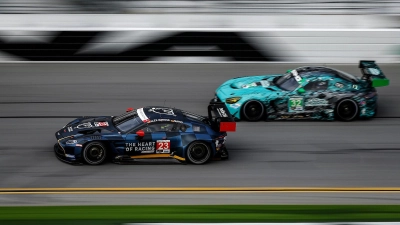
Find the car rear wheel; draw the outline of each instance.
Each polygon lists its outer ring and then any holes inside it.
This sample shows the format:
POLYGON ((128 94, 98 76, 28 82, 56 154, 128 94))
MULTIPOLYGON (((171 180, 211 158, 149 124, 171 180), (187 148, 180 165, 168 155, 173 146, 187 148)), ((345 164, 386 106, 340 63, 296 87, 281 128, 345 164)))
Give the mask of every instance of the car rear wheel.
POLYGON ((99 142, 92 142, 85 146, 83 150, 83 157, 85 162, 91 165, 97 165, 101 164, 105 161, 107 153, 105 146, 101 143, 99 142))
POLYGON ((243 115, 246 120, 251 121, 258 121, 263 118, 265 109, 264 105, 260 102, 255 100, 251 100, 251 101, 246 102, 243 107, 243 115))
POLYGON ((344 99, 339 102, 336 107, 336 115, 339 120, 346 121, 351 121, 355 119, 357 117, 359 110, 358 104, 353 100, 351 99, 344 99))
POLYGON ((191 163, 196 164, 203 164, 207 162, 208 162, 211 157, 211 151, 210 147, 206 144, 202 142, 194 142, 190 144, 186 152, 187 158, 191 163))

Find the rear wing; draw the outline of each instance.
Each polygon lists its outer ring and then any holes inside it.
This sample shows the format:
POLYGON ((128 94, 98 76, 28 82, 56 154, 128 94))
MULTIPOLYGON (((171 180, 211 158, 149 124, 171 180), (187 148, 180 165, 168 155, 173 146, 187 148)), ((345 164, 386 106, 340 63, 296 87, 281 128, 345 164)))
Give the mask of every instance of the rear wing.
POLYGON ((209 103, 208 110, 208 117, 211 122, 212 126, 216 131, 223 132, 235 132, 236 130, 236 123, 234 119, 223 102, 216 102, 212 101, 209 103))
POLYGON ((374 87, 378 87, 387 86, 389 85, 389 81, 383 73, 379 66, 373 61, 361 60, 359 63, 359 68, 360 68, 363 75, 363 77, 361 78, 371 81, 371 86, 374 87))

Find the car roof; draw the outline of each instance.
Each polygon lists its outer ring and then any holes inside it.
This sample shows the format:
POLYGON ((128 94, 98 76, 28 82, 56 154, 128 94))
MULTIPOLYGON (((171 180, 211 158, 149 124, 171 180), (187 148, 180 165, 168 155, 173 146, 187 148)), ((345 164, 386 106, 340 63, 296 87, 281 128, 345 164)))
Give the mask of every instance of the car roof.
POLYGON ((184 118, 180 109, 173 108, 162 106, 146 106, 148 107, 143 107, 142 109, 146 116, 147 117, 151 120, 160 119, 180 120, 184 120, 184 118))
MULTIPOLYGON (((326 76, 326 73, 334 74, 336 76, 349 81, 352 82, 357 82, 358 80, 359 79, 355 76, 345 72, 335 69, 329 67, 321 66, 302 66, 304 67, 299 67, 295 69, 298 73, 312 72, 316 72, 317 73, 307 74, 306 73, 305 77, 310 76, 317 76, 322 75, 326 76)), ((301 75, 302 77, 305 75, 301 75)))

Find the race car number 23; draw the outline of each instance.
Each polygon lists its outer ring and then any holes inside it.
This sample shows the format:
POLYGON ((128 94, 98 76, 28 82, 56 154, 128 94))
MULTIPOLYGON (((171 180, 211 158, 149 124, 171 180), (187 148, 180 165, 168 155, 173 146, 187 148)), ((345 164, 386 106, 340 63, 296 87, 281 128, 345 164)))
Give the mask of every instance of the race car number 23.
POLYGON ((294 98, 289 98, 289 110, 290 112, 297 111, 302 111, 304 108, 304 99, 300 97, 292 97, 294 98))
POLYGON ((157 140, 156 145, 156 153, 170 153, 170 140, 157 140))

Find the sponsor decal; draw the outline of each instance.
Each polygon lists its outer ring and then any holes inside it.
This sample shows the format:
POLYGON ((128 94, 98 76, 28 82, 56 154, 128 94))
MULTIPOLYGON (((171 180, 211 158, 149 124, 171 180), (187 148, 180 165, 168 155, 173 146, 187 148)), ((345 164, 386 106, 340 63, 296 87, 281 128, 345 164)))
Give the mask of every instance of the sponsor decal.
POLYGON ((73 130, 73 128, 71 127, 66 128, 68 129, 68 132, 72 132, 73 130))
POLYGON ((269 82, 265 80, 262 80, 258 82, 254 82, 249 84, 242 85, 242 88, 246 89, 247 88, 260 86, 265 87, 269 87, 270 85, 270 83, 269 82))
POLYGON ((240 107, 242 105, 240 104, 237 103, 233 104, 228 105, 232 108, 236 109, 240 107))
POLYGON ((150 153, 154 153, 155 149, 155 142, 139 142, 137 143, 125 143, 125 151, 128 152, 133 152, 150 153))
POLYGON ((89 128, 93 127, 91 123, 89 122, 80 124, 76 127, 74 128, 78 129, 82 129, 89 128))
POLYGON ((216 149, 218 150, 224 145, 226 140, 226 136, 222 137, 220 137, 215 140, 216 149))
POLYGON ((69 140, 65 143, 68 145, 73 145, 77 143, 77 140, 69 140))
POLYGON ((105 127, 109 126, 108 122, 94 122, 94 125, 97 127, 105 127))
POLYGON ((380 70, 376 68, 368 68, 369 74, 375 75, 379 75, 380 74, 380 70))
POLYGON ((245 88, 255 87, 258 85, 254 82, 254 83, 242 85, 242 88, 247 89, 245 88))
POLYGON ((141 108, 137 110, 138 115, 141 120, 145 123, 151 122, 150 121, 149 119, 144 112, 143 108, 141 108))
POLYGON ((195 125, 193 125, 193 128, 192 128, 194 132, 200 132, 200 127, 195 125))
POLYGON ((335 87, 339 88, 343 88, 345 86, 341 83, 337 82, 336 84, 335 82, 335 87))
POLYGON ((313 99, 309 99, 305 102, 305 106, 324 106, 329 105, 328 101, 326 99, 316 98, 311 98, 313 99))
POLYGON ((304 98, 300 97, 291 97, 293 98, 289 98, 289 112, 300 111, 304 110, 304 98))
POLYGON ((295 70, 293 70, 290 72, 294 75, 293 76, 298 83, 301 83, 302 78, 301 78, 299 74, 298 76, 298 72, 295 70))
POLYGON ((358 85, 353 84, 352 87, 354 89, 358 90, 359 89, 358 85))
POLYGON ((179 123, 183 123, 183 121, 176 120, 166 119, 154 119, 150 120, 150 123, 157 122, 172 122, 179 123))
POLYGON ((157 140, 156 145, 156 153, 170 153, 170 140, 157 140))
POLYGON ((159 114, 163 114, 167 115, 176 116, 174 113, 173 109, 169 108, 154 108, 154 107, 150 109, 149 108, 148 112, 151 112, 159 114))
POLYGON ((263 81, 260 81, 262 87, 269 87, 270 86, 270 82, 265 80, 261 80, 263 81))
POLYGON ((361 114, 364 114, 362 115, 366 114, 366 109, 365 108, 361 110, 361 114))
POLYGON ((64 155, 68 158, 70 158, 74 159, 75 157, 75 156, 70 154, 66 154, 64 155))
POLYGON ((217 110, 221 116, 225 117, 229 117, 228 116, 224 109, 222 108, 217 108, 217 110))

